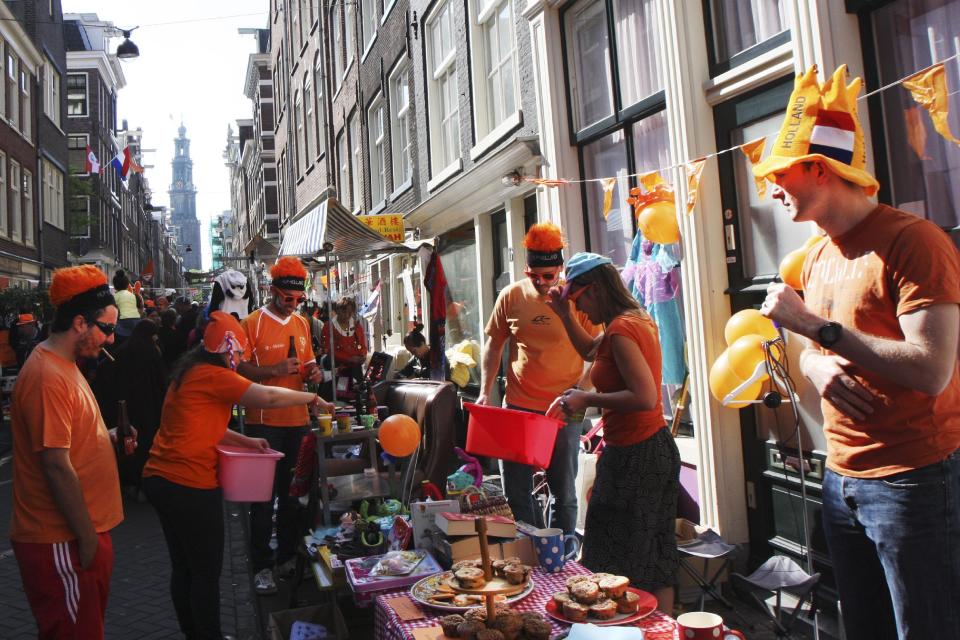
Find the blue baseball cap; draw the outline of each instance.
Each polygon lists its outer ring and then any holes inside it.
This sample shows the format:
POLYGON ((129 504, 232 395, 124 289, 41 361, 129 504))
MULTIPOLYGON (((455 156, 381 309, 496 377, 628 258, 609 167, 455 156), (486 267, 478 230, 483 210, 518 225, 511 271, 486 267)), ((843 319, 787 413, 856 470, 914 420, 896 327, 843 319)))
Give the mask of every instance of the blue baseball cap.
POLYGON ((567 281, 571 281, 600 266, 606 264, 613 264, 610 258, 598 254, 587 252, 579 252, 573 256, 567 261, 565 273, 565 277, 567 281))

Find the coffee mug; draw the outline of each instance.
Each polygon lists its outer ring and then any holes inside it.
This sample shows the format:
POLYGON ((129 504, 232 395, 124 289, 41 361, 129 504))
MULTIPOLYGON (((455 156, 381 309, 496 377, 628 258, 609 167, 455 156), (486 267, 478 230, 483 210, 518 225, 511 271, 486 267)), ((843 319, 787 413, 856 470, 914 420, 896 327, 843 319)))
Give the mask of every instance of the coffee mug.
POLYGON ((722 616, 708 612, 690 612, 680 615, 677 619, 679 636, 679 640, 746 640, 741 632, 724 628, 722 616))
POLYGON ((317 416, 319 428, 319 435, 322 437, 327 437, 332 435, 333 431, 333 416, 329 414, 321 414, 317 416))
POLYGON ((579 541, 575 535, 564 535, 562 529, 555 528, 536 529, 531 536, 536 547, 540 568, 549 573, 554 573, 562 571, 566 561, 575 557, 579 550, 579 541), (570 552, 566 552, 567 542, 573 542, 573 548, 570 552))

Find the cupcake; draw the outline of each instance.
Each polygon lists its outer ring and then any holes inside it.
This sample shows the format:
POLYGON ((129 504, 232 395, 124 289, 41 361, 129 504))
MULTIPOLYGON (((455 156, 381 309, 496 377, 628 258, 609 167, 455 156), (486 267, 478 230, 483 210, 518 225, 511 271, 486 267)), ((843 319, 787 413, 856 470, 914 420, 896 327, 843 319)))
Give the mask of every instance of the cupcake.
POLYGON ((523 620, 519 613, 509 609, 498 612, 493 620, 487 623, 489 628, 499 630, 503 635, 506 640, 517 640, 523 627, 523 620))
POLYGON ((526 580, 527 576, 526 566, 515 564, 508 564, 503 569, 503 575, 510 584, 515 585, 523 584, 526 580))
POLYGON ((539 616, 535 617, 529 617, 524 620, 523 629, 523 634, 527 640, 549 640, 552 630, 551 626, 546 620, 539 616))
POLYGON ((582 622, 586 621, 589 611, 588 606, 575 602, 569 602, 563 604, 563 614, 566 619, 573 622, 582 622))
POLYGON ((613 576, 602 579, 599 583, 599 587, 607 597, 615 599, 620 597, 626 592, 629 585, 629 579, 623 576, 613 576))
POLYGON ((477 607, 468 610, 463 615, 466 621, 470 621, 479 622, 485 626, 486 616, 486 609, 483 607, 477 607))
POLYGON ((617 604, 617 610, 619 613, 630 614, 637 613, 639 606, 639 602, 640 596, 631 591, 627 591, 621 597, 616 600, 617 604))
POLYGON ((552 597, 553 601, 557 606, 558 610, 562 610, 563 604, 567 602, 572 602, 574 601, 571 595, 566 591, 554 593, 552 597))
POLYGON ((457 626, 457 635, 462 640, 476 640, 478 636, 478 633, 486 629, 485 625, 483 623, 476 621, 466 620, 457 626))
POLYGON ((480 589, 487 583, 482 569, 474 567, 465 567, 455 571, 455 577, 462 589, 480 589))
POLYGON ((459 624, 465 622, 465 620, 460 614, 454 614, 441 617, 440 620, 441 627, 445 636, 452 638, 458 638, 459 636, 457 629, 459 624))
POLYGON ((604 579, 609 578, 615 577, 614 574, 606 573, 595 573, 588 577, 592 580, 598 584, 604 579))
POLYGON ((617 604, 615 601, 608 599, 603 599, 596 603, 589 606, 589 615, 601 620, 608 620, 614 617, 617 613, 617 604))
POLYGON ((487 628, 478 632, 476 636, 476 640, 505 640, 504 634, 498 630, 492 629, 487 628))
POLYGON ((572 591, 573 586, 584 581, 591 582, 592 580, 591 576, 585 575, 576 575, 571 577, 566 580, 565 585, 567 589, 572 591))
POLYGON ((594 582, 590 580, 586 580, 574 584, 570 589, 571 594, 578 603, 587 604, 591 604, 595 603, 599 600, 601 592, 599 586, 594 582))

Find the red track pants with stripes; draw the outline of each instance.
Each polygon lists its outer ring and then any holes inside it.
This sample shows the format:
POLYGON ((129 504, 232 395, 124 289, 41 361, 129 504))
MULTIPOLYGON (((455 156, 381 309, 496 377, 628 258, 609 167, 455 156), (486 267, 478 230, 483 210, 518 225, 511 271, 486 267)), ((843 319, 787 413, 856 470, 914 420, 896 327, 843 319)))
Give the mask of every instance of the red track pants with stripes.
POLYGON ((109 532, 98 533, 98 549, 92 565, 84 571, 80 569, 77 540, 55 543, 35 543, 11 542, 17 559, 25 592, 38 626, 38 636, 41 640, 54 639, 98 640, 104 637, 104 620, 114 559, 112 542, 109 532))

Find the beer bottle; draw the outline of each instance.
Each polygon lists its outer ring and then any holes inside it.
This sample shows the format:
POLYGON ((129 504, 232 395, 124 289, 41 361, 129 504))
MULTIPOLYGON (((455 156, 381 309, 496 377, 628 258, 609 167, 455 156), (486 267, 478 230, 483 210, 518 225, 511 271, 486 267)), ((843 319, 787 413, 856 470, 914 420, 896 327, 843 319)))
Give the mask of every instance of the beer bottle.
POLYGON ((116 441, 115 446, 118 457, 124 457, 133 455, 136 447, 136 441, 128 418, 126 401, 121 399, 118 403, 116 430, 116 441))
POLYGON ((297 358, 297 353, 295 343, 295 338, 291 335, 289 338, 289 345, 287 354, 287 358, 297 358))

